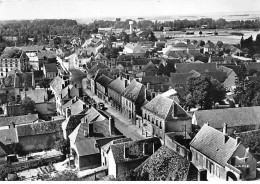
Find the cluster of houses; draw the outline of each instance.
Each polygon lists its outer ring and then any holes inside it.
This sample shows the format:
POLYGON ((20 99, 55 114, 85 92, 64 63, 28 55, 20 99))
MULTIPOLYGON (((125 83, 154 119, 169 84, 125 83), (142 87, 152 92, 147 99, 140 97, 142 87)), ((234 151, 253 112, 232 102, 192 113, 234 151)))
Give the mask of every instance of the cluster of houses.
MULTIPOLYGON (((188 77, 193 76, 208 75, 222 83, 231 94, 235 88, 235 81, 240 69, 239 61, 243 61, 241 54, 247 54, 233 45, 208 42, 204 45, 199 41, 183 41, 169 42, 159 41, 155 43, 143 42, 123 44, 119 41, 113 44, 112 47, 123 47, 123 50, 117 58, 108 58, 99 52, 101 48, 105 47, 104 36, 97 35, 81 44, 76 38, 72 40, 73 44, 82 46, 75 53, 61 57, 63 49, 54 50, 43 47, 27 47, 19 48, 22 55, 16 58, 1 58, 1 80, 0 93, 6 97, 7 102, 2 105, 3 112, 0 118, 0 156, 1 164, 6 163, 5 158, 12 153, 9 146, 13 143, 19 143, 25 152, 29 153, 44 150, 53 149, 60 140, 65 139, 70 141, 70 154, 76 168, 80 171, 103 166, 107 168, 108 174, 117 178, 129 171, 142 169, 144 164, 150 167, 157 167, 150 163, 165 158, 157 156, 162 154, 166 151, 176 153, 179 159, 173 159, 172 167, 178 162, 182 162, 186 175, 190 175, 189 170, 191 165, 195 166, 198 180, 216 178, 228 180, 256 179, 257 165, 255 156, 237 135, 242 132, 249 131, 257 131, 259 127, 259 107, 251 107, 203 110, 192 112, 186 111, 180 104, 180 98, 185 97, 186 83, 188 77), (99 108, 97 103, 86 94, 94 94, 108 106, 112 108, 129 120, 142 132, 143 139, 135 140, 122 134, 116 127, 116 122, 113 114, 109 115, 99 108), (75 69, 86 72, 86 76, 81 85, 70 80, 68 75, 63 74, 71 68, 70 64, 75 69), (31 98, 34 102, 35 111, 24 113, 22 109, 21 100, 27 97, 31 98), (38 84, 45 78, 50 80, 49 87, 43 89, 38 84), (146 53, 151 51, 157 46, 163 48, 152 55, 146 53), (87 57, 82 56, 83 51, 87 51, 87 57), (164 70, 160 73, 160 66, 164 66, 164 70), (56 62, 51 62, 54 57, 56 62), (164 74, 165 70, 171 71, 164 74), (220 56, 220 52, 224 53, 220 56)), ((254 62, 246 62, 245 66, 248 70, 253 69, 258 70, 260 65, 254 62)), ((98 34, 103 34, 114 30, 102 29, 98 34)))

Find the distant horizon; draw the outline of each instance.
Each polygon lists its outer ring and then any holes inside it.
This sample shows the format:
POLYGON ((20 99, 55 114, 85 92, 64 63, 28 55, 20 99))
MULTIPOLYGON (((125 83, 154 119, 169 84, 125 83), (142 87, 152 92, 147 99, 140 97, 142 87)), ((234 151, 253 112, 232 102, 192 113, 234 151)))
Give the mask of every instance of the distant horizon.
POLYGON ((147 20, 152 18, 156 19, 157 18, 175 17, 176 18, 177 16, 180 20, 182 16, 183 17, 187 17, 185 19, 189 19, 188 17, 197 17, 198 19, 203 18, 213 18, 219 14, 226 14, 223 16, 240 16, 245 14, 254 15, 256 12, 260 20, 260 11, 245 11, 243 12, 216 12, 202 15, 200 14, 180 14, 166 15, 148 16, 137 16, 139 15, 131 16, 109 16, 91 17, 73 17, 47 18, 34 18, 28 19, 24 18, 16 19, 0 19, 0 23, 2 21, 17 21, 30 20, 30 21, 37 20, 52 20, 50 19, 56 20, 61 19, 80 20, 91 20, 89 19, 96 20, 101 20, 114 19, 119 18, 124 20, 129 19, 136 19, 140 18, 147 19, 147 20))
POLYGON ((260 12, 260 3, 253 0, 249 0, 245 3, 241 0, 228 0, 230 1, 222 0, 0 0, 0 20, 24 20, 47 19, 98 19, 115 18, 119 17, 123 18, 142 17, 153 17, 198 16, 204 16, 222 14, 230 14, 253 13, 260 12))

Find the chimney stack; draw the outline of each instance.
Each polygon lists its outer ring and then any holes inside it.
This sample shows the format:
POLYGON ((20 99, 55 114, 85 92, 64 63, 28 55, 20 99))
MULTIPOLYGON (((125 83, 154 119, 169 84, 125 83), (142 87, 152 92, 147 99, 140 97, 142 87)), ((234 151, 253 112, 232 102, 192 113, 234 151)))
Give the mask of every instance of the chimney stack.
POLYGON ((88 132, 88 136, 91 137, 93 136, 93 123, 89 123, 88 132))
POLYGON ((70 117, 71 115, 71 110, 68 106, 66 109, 66 119, 70 117))
POLYGON ((146 89, 147 88, 148 91, 150 88, 150 83, 148 81, 147 85, 146 89))
POLYGON ((240 137, 238 136, 236 136, 236 144, 238 145, 241 141, 240 137))
POLYGON ((223 134, 226 135, 227 135, 227 124, 225 123, 223 123, 223 134))
POLYGON ((125 82, 125 88, 128 86, 127 81, 126 79, 125 82))
POLYGON ((115 127, 114 123, 114 119, 111 115, 109 118, 109 134, 111 137, 114 132, 114 125, 115 127))

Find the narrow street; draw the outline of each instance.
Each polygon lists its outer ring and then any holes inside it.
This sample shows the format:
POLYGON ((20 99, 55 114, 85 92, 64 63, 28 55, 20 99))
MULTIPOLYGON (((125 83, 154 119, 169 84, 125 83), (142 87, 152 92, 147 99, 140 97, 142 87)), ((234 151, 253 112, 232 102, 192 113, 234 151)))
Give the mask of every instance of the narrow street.
POLYGON ((82 79, 86 78, 87 74, 78 69, 77 69, 74 67, 73 62, 70 62, 69 67, 69 71, 71 75, 70 74, 70 79, 73 83, 77 83, 78 88, 79 87, 82 86, 83 88, 83 93, 86 94, 92 98, 97 102, 103 102, 107 108, 106 113, 110 114, 111 115, 115 118, 115 126, 122 134, 135 140, 145 139, 145 135, 142 135, 142 131, 136 126, 132 124, 131 120, 129 119, 119 112, 113 109, 111 106, 100 99, 87 88, 86 82, 83 82, 83 86, 82 84, 82 80, 85 81, 82 79))

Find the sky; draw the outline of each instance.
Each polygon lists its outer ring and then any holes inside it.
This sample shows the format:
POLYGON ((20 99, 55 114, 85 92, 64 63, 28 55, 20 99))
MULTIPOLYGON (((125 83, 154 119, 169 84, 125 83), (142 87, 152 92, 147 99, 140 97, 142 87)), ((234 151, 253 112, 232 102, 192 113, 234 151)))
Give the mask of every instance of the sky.
POLYGON ((27 19, 39 19, 62 18, 70 18, 75 19, 88 18, 115 17, 138 16, 140 17, 145 16, 157 16, 180 15, 200 15, 202 16, 210 13, 223 12, 235 12, 256 11, 260 11, 260 4, 259 0, 0 0, 0 20, 27 19))

